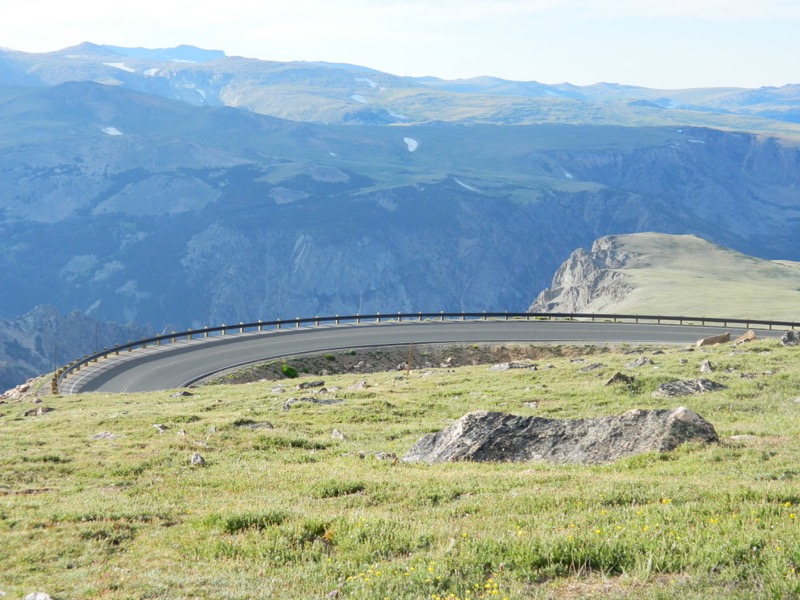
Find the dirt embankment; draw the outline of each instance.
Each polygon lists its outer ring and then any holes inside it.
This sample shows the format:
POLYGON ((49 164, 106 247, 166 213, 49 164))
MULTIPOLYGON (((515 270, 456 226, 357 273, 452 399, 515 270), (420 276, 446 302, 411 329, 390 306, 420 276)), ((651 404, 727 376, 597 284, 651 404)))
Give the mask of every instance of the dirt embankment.
POLYGON ((402 371, 407 369, 410 355, 411 369, 445 368, 526 360, 545 360, 551 357, 575 356, 607 352, 608 348, 600 346, 512 345, 422 345, 356 349, 323 354, 301 355, 275 361, 260 363, 221 374, 206 383, 235 384, 248 383, 256 381, 285 379, 281 369, 284 364, 291 366, 300 374, 317 375, 382 372, 395 370, 402 371))

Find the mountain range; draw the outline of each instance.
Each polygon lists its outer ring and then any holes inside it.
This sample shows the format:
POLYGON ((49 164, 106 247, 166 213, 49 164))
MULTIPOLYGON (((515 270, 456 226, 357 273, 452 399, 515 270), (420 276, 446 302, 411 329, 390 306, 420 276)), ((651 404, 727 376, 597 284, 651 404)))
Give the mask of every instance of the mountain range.
POLYGON ((0 318, 13 319, 40 305, 155 331, 318 314, 445 310, 524 310, 570 253, 601 236, 647 231, 695 235, 759 258, 800 260, 796 234, 800 220, 800 85, 755 90, 725 89, 664 91, 609 84, 584 87, 506 81, 490 78, 454 81, 399 77, 352 65, 258 61, 190 47, 154 50, 86 44, 43 55, 0 49, 0 318))

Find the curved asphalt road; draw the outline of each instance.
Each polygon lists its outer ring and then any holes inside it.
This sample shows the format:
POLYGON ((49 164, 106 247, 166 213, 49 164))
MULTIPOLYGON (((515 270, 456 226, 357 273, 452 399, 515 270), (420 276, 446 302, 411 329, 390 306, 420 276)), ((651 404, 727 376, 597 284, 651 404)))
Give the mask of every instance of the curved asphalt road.
MULTIPOLYGON (((571 321, 482 321, 451 321, 403 322, 312 327, 222 336, 136 350, 103 360, 70 375, 61 386, 61 391, 68 394, 95 391, 114 392, 143 392, 184 387, 227 368, 294 355, 366 347, 440 343, 525 343, 548 342, 577 343, 628 343, 687 344, 718 333, 730 332, 735 339, 744 329, 673 325, 571 321)), ((781 336, 781 331, 759 330, 759 336, 781 336)))

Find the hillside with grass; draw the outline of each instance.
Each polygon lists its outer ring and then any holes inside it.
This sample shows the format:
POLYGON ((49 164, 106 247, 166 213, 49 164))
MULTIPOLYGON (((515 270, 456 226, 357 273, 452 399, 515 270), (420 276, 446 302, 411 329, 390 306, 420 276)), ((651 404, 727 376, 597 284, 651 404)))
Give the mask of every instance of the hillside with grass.
POLYGON ((607 236, 596 240, 589 251, 578 249, 559 268, 550 287, 542 292, 530 308, 530 312, 570 312, 702 316, 791 321, 800 321, 800 263, 788 261, 769 261, 746 255, 691 235, 669 235, 649 232, 634 234, 607 236))
POLYGON ((800 353, 771 339, 732 348, 724 346, 687 351, 681 347, 520 347, 518 354, 538 369, 490 370, 487 364, 456 368, 417 368, 427 360, 425 348, 418 348, 413 371, 324 376, 326 391, 310 395, 340 403, 296 402, 283 409, 298 384, 320 378, 317 374, 280 382, 205 386, 180 396, 169 391, 136 395, 43 396, 39 405, 29 398, 0 405, 0 564, 0 591, 15 599, 38 590, 57 598, 346 598, 351 599, 602 598, 790 598, 800 594, 800 496, 798 490, 800 353), (720 443, 683 445, 671 453, 648 453, 601 466, 556 466, 541 462, 412 464, 399 460, 417 440, 476 409, 563 419, 617 415, 634 408, 674 408, 683 404, 714 424, 720 443), (695 377, 704 358, 715 366, 710 377, 728 389, 671 400, 651 397, 658 384, 695 377), (629 385, 604 385, 617 370, 634 378, 629 385), (53 409, 38 416, 24 416, 36 407, 53 409), (195 452, 204 458, 204 467, 190 463, 195 452))

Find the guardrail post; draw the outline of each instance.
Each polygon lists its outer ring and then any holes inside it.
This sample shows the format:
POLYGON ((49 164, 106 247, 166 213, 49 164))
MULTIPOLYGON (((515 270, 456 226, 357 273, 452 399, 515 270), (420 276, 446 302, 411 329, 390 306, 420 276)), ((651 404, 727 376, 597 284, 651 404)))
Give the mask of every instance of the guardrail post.
POLYGON ((115 344, 115 355, 119 356, 120 352, 120 346, 119 344, 115 344))
POLYGON ((239 333, 244 333, 244 329, 243 324, 241 321, 239 324, 239 333))
MULTIPOLYGON (((147 344, 144 342, 142 342, 142 349, 146 349, 147 348, 147 344)), ((143 341, 146 338, 142 338, 143 341)))
POLYGON ((227 327, 224 323, 220 326, 222 327, 221 331, 221 335, 225 336, 227 331, 227 327))
POLYGON ((208 327, 206 326, 204 326, 204 338, 208 338, 209 336, 208 327))
POLYGON ((376 315, 376 322, 380 324, 381 322, 381 316, 379 312, 376 315))
POLYGON ((263 321, 259 319, 258 322, 257 331, 260 332, 263 330, 262 322, 263 321))
POLYGON ((177 336, 175 336, 176 332, 175 331, 171 331, 171 335, 172 335, 171 339, 171 343, 173 344, 177 342, 177 336))
POLYGON ((464 321, 466 320, 466 315, 462 312, 461 316, 461 320, 464 321))
POLYGON ((132 344, 132 340, 128 340, 128 352, 132 352, 133 349, 131 345, 132 344))
POLYGON ((276 328, 276 329, 280 330, 281 328, 282 322, 281 324, 281 319, 277 319, 276 328))
POLYGON ((402 312, 398 311, 398 323, 402 322, 402 318, 401 313, 402 312))
POLYGON ((187 332, 187 340, 190 341, 193 339, 192 331, 190 328, 187 332))
POLYGON ((315 326, 317 326, 317 328, 320 324, 319 316, 317 314, 315 317, 315 326))
POLYGON ((335 317, 335 324, 338 325, 340 324, 340 319, 338 313, 335 317))
POLYGON ((505 311, 505 320, 507 321, 509 320, 508 311, 505 311))
POLYGON ((443 321, 444 321, 444 311, 440 311, 440 320, 443 321))
POLYGON ((483 311, 483 313, 482 320, 486 321, 487 319, 486 315, 486 311, 483 311))
POLYGON ((300 327, 300 318, 298 315, 295 320, 295 327, 298 328, 300 327))
POLYGON ((358 324, 362 323, 361 322, 360 314, 357 314, 356 317, 356 323, 358 324))
POLYGON ((418 322, 421 322, 422 320, 422 316, 420 315, 422 315, 421 311, 419 312, 418 313, 418 322))

